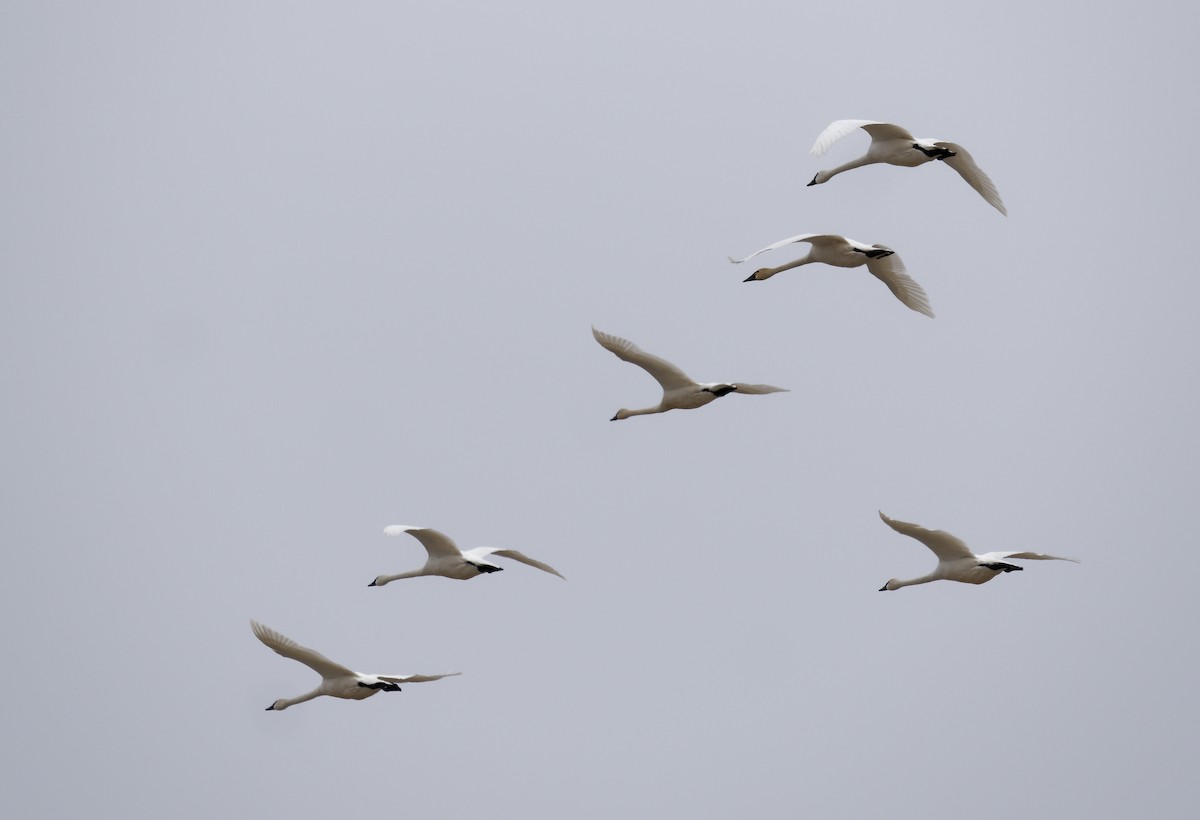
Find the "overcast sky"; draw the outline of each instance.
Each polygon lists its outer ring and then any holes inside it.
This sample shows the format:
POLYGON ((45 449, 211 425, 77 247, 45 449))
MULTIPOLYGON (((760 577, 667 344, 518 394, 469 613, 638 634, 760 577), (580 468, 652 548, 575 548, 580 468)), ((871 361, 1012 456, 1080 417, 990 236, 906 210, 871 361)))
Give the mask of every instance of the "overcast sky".
POLYGON ((329 817, 362 813, 449 818, 1184 818, 1199 799, 1195 555, 1200 456, 1194 151, 1197 10, 1188 4, 1009 3, 956 9, 885 3, 602 3, 518 3, 6 3, 0 6, 0 328, 3 617, 3 801, 21 817, 329 817), (832 119, 879 119, 965 145, 999 188, 1011 216, 1001 216, 946 166, 862 168, 810 189, 811 175, 866 151, 866 134, 850 134, 819 161, 807 149, 832 119), (833 232, 895 248, 933 303, 934 321, 904 308, 868 272, 810 265, 753 285, 727 260, 799 232, 833 232), (977 552, 1018 549, 1078 557, 1083 563, 1041 562, 978 587, 944 582, 879 594, 883 582, 929 572, 933 554, 881 523, 877 511, 961 536, 977 552), (673 361, 698 380, 778 383, 791 393, 726 397, 705 408, 609 423, 617 408, 655 404, 659 386, 594 342, 592 324, 673 361), (251 617, 364 673, 464 672, 355 703, 325 697, 278 714, 264 707, 313 688, 318 676, 257 642, 251 617), (392 523, 437 527, 461 545, 516 548, 561 570, 567 582, 522 565, 466 582, 424 577, 369 590, 371 578, 421 566, 418 542, 381 534, 392 523))

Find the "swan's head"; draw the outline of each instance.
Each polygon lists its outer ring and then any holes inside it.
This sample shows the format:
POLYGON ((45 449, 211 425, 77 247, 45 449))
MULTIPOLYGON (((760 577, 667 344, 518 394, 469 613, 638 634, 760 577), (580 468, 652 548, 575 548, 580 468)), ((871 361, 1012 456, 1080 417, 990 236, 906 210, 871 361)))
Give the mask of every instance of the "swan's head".
POLYGON ((623 420, 629 418, 631 415, 630 411, 626 409, 621 409, 609 420, 612 421, 623 420))
POLYGON ((893 591, 902 588, 897 579, 889 579, 886 584, 877 591, 893 591))
POLYGON ((265 709, 268 711, 283 711, 289 704, 283 699, 278 699, 265 709))
POLYGON ((743 281, 745 282, 762 281, 769 278, 774 275, 777 271, 771 268, 762 268, 755 271, 753 274, 743 281))
POLYGON ((830 176, 827 171, 819 171, 814 176, 812 180, 805 186, 808 187, 821 184, 829 180, 830 176))
POLYGON ((384 576, 377 576, 373 581, 368 584, 369 587, 381 587, 386 585, 390 581, 384 576))

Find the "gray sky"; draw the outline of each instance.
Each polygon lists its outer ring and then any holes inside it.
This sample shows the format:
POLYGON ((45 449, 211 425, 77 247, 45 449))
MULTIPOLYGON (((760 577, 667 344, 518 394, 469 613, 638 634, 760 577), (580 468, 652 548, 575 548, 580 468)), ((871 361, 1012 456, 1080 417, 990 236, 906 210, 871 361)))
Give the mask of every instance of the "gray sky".
POLYGON ((1197 276, 1190 254, 1198 176, 1193 154, 1196 10, 1186 4, 1095 5, 998 3, 965 16, 889 3, 606 4, 583 12, 556 4, 12 3, 0 6, 0 343, 3 498, 4 800, 24 817, 317 816, 373 812, 450 818, 865 817, 1189 817, 1197 799, 1197 609, 1190 570, 1198 483, 1197 276), (838 118, 876 118, 966 145, 997 185, 1012 216, 1000 216, 948 168, 864 168, 807 189, 812 174, 862 153, 866 135, 849 136, 818 161, 807 150, 823 127, 838 118), (725 260, 794 233, 836 232, 896 248, 938 312, 933 322, 904 308, 865 271, 809 266, 752 286, 725 260), (1025 549, 1079 557, 1083 564, 1039 563, 980 587, 941 583, 879 595, 883 581, 928 572, 933 556, 879 522, 877 510, 960 536, 978 551, 1025 549), (268 651, 250 634, 250 617, 363 672, 463 671, 464 675, 355 703, 323 698, 279 714, 264 707, 314 687, 315 674, 268 651), (658 385, 595 344, 591 324, 674 361, 698 379, 779 383, 792 393, 723 399, 704 409, 609 423, 615 409, 655 403, 658 385), (522 567, 465 583, 425 577, 368 590, 370 578, 420 566, 420 545, 380 534, 389 523, 432 525, 462 545, 518 548, 559 568, 568 582, 522 567))

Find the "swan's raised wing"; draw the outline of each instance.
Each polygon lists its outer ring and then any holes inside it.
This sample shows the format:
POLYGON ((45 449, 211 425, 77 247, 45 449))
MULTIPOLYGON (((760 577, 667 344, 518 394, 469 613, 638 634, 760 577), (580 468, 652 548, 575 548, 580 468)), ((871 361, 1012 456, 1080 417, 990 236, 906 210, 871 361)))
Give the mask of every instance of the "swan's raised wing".
POLYGON ((811 234, 802 234, 781 240, 758 250, 740 259, 729 256, 729 261, 735 264, 740 264, 756 256, 794 243, 803 241, 814 242, 819 239, 834 238, 830 236, 811 234))
POLYGON ((907 275, 904 265, 899 256, 894 254, 867 260, 867 269, 885 284, 904 305, 931 318, 934 317, 928 298, 922 287, 907 275))
POLYGON ((872 141, 898 139, 908 141, 915 141, 916 138, 906 129, 898 125, 889 123, 875 122, 862 125, 861 127, 871 136, 872 141))
POLYGON ((523 563, 559 577, 565 579, 559 572, 549 565, 531 558, 516 550, 485 547, 481 547, 467 551, 466 555, 482 557, 493 554, 523 563))
POLYGON ((780 392, 790 392, 790 389, 764 384, 753 384, 735 383, 734 385, 736 392, 747 394, 766 394, 780 392))
POLYGON ((665 391, 687 387, 696 384, 682 370, 664 359, 644 351, 628 340, 602 332, 593 327, 593 335, 600 344, 622 360, 636 365, 644 369, 657 380, 665 391))
POLYGON ((947 158, 944 162, 958 172, 962 178, 990 204, 1006 216, 1007 211, 993 182, 978 166, 969 152, 956 143, 948 142, 937 142, 936 145, 947 148, 955 152, 955 156, 947 158))
POLYGON ((460 672, 454 672, 432 675, 417 674, 403 675, 377 675, 376 677, 384 681, 397 684, 404 683, 412 683, 436 681, 449 676, 457 676, 463 674, 460 672))
POLYGON ((351 670, 330 660, 315 651, 302 646, 270 628, 251 620, 252 629, 256 637, 279 655, 302 663, 310 667, 324 678, 333 678, 347 675, 352 676, 356 674, 351 670))
POLYGON ((900 533, 916 539, 926 546, 942 561, 950 561, 963 558, 970 558, 974 556, 965 543, 956 537, 944 531, 927 529, 915 524, 894 520, 880 512, 881 519, 890 527, 900 533))
POLYGON ((1061 557, 1052 555, 1029 552, 1017 551, 1001 551, 989 553, 979 556, 981 562, 999 561, 1010 558, 1029 560, 1062 560, 1076 563, 1080 563, 1079 559, 1061 557))
POLYGON ((864 129, 871 137, 873 141, 879 139, 903 139, 910 140, 915 139, 907 130, 897 125, 867 120, 848 119, 835 121, 830 124, 817 138, 811 150, 811 154, 818 157, 824 154, 832 144, 848 134, 859 128, 864 129))
POLYGON ((424 527, 405 525, 390 525, 384 528, 384 533, 388 535, 400 535, 406 533, 416 538, 425 548, 430 558, 447 558, 461 555, 461 552, 453 540, 439 531, 424 527))

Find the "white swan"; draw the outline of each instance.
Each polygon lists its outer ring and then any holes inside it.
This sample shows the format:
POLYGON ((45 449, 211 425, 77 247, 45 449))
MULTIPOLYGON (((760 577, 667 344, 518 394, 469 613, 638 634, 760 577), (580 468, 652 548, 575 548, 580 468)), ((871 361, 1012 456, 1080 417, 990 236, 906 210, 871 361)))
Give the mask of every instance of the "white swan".
POLYGON ((622 420, 637 415, 661 413, 674 409, 696 409, 732 392, 751 394, 763 394, 788 391, 787 389, 769 385, 736 383, 698 383, 689 378, 681 369, 661 358, 645 352, 629 341, 600 331, 593 327, 593 335, 600 344, 621 359, 644 369, 660 383, 664 391, 662 401, 656 406, 636 410, 620 409, 610 421, 622 420))
POLYGON ((1004 560, 1010 558, 1029 560, 1062 560, 1080 563, 1076 559, 1029 552, 1012 551, 994 552, 978 555, 973 554, 964 542, 949 533, 938 530, 929 530, 917 525, 894 520, 880 512, 880 517, 889 527, 902 534, 912 537, 927 546, 940 560, 932 572, 918 578, 907 580, 890 579, 879 591, 891 591, 904 587, 939 580, 949 580, 973 584, 983 584, 1002 572, 1021 571, 1023 567, 1009 563, 1004 560))
POLYGON ((466 580, 482 574, 500 571, 504 568, 488 560, 487 556, 496 555, 514 560, 537 568, 565 579, 558 571, 546 564, 530 558, 515 550, 486 547, 480 547, 464 551, 460 550, 453 540, 439 531, 424 527, 403 525, 390 525, 383 530, 386 535, 409 534, 416 538, 425 548, 428 554, 427 562, 421 569, 389 576, 378 576, 368 586, 383 586, 395 580, 424 576, 441 576, 454 579, 466 580))
POLYGON ((311 692, 294 698, 282 698, 273 702, 266 710, 282 711, 290 706, 310 700, 319 696, 331 696, 346 699, 360 700, 372 696, 378 691, 400 691, 400 683, 426 682, 462 674, 457 672, 434 675, 372 675, 357 673, 328 659, 315 651, 302 646, 270 628, 251 620, 252 629, 256 637, 279 655, 298 661, 310 667, 322 677, 321 684, 311 692))
POLYGON ((936 160, 943 161, 955 170, 990 204, 1006 216, 1007 211, 993 182, 978 166, 970 154, 958 144, 934 139, 918 139, 902 127, 894 124, 865 120, 848 119, 833 122, 818 136, 810 153, 819 158, 834 142, 858 128, 865 130, 873 138, 865 155, 832 169, 819 171, 808 185, 822 184, 839 173, 866 165, 880 163, 912 167, 936 160))
POLYGON ((740 264, 760 254, 798 242, 808 242, 812 247, 807 255, 793 262, 775 268, 761 268, 748 277, 745 282, 762 281, 780 272, 811 263, 821 263, 848 268, 866 265, 869 272, 881 280, 902 303, 911 309, 930 317, 934 316, 923 288, 908 275, 901 259, 892 249, 880 244, 868 245, 840 235, 822 234, 802 234, 776 242, 741 259, 729 257, 731 263, 740 264))

